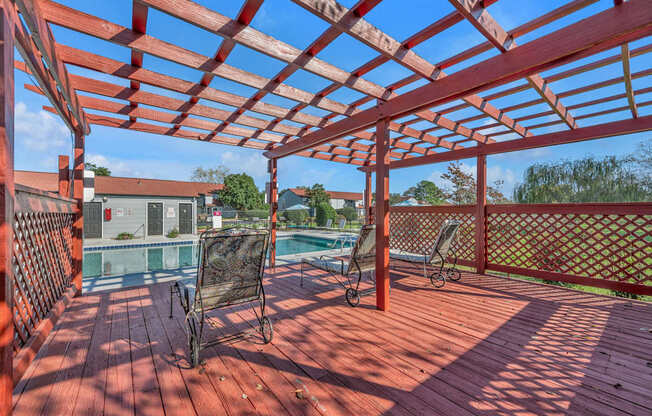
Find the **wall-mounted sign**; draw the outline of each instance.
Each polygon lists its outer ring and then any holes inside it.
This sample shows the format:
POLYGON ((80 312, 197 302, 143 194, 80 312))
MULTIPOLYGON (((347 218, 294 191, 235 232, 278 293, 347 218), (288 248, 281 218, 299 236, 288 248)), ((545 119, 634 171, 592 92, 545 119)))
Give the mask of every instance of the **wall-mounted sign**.
POLYGON ((175 211, 174 207, 168 207, 166 215, 167 218, 175 218, 175 211))
POLYGON ((124 208, 117 208, 116 207, 115 212, 116 217, 123 217, 124 215, 124 208))

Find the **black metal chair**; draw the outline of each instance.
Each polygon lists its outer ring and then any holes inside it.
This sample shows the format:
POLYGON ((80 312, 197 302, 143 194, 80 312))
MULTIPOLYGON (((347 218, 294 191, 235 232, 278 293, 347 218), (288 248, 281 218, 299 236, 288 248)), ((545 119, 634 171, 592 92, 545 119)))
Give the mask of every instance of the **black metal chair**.
POLYGON ((202 348, 242 338, 256 331, 261 333, 265 343, 269 343, 273 336, 272 323, 265 314, 265 295, 263 285, 264 266, 269 242, 269 231, 244 228, 233 228, 219 231, 210 230, 201 234, 199 241, 200 250, 197 277, 192 281, 177 281, 170 288, 171 303, 170 308, 170 318, 173 317, 172 302, 175 291, 178 296, 186 317, 191 364, 195 368, 200 362, 199 354, 202 348), (254 303, 252 308, 258 320, 259 328, 230 335, 204 342, 202 340, 206 314, 212 310, 242 303, 257 301, 260 305, 260 316, 256 311, 254 303))
MULTIPOLYGON (((375 225, 364 225, 347 261, 341 258, 324 255, 318 257, 306 258, 302 259, 301 268, 300 284, 303 288, 304 264, 329 272, 346 291, 345 294, 346 299, 350 306, 354 307, 358 305, 360 301, 360 297, 372 293, 376 289, 373 287, 366 290, 359 290, 359 286, 364 272, 375 271, 376 228, 375 225), (357 275, 357 279, 351 279, 352 274, 357 275), (346 277, 346 281, 341 280, 338 276, 346 277)), ((375 283, 373 277, 373 273, 370 280, 375 283)))
POLYGON ((456 281, 461 278, 461 272, 456 269, 457 257, 454 251, 451 247, 460 226, 460 221, 454 220, 446 220, 440 230, 430 253, 418 254, 390 251, 390 256, 392 259, 415 263, 423 264, 424 277, 429 278, 434 287, 440 288, 445 285, 446 279, 456 281), (438 270, 436 270, 429 274, 427 265, 439 266, 438 270), (446 260, 450 255, 453 259, 451 266, 445 269, 446 260))

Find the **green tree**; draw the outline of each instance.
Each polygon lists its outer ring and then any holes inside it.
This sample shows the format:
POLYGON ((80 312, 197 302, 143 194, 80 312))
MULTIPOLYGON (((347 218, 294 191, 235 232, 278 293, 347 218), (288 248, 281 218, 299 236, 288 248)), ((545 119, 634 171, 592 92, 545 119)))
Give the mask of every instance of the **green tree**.
MULTIPOLYGON (((394 205, 400 202, 401 202, 402 198, 401 194, 397 193, 390 193, 389 196, 389 201, 390 205, 394 205)), ((375 201, 376 201, 375 197, 375 193, 376 192, 372 193, 372 205, 375 205, 375 201)))
POLYGON ((527 169, 524 176, 524 182, 518 185, 514 191, 514 201, 521 203, 577 203, 600 202, 623 202, 648 201, 652 199, 652 193, 650 187, 645 182, 650 180, 637 173, 632 163, 632 157, 619 158, 614 156, 608 156, 600 160, 590 157, 576 160, 534 164, 527 169))
POLYGON ((317 206, 316 211, 316 221, 319 226, 325 226, 328 219, 336 220, 337 214, 335 209, 327 202, 323 202, 317 206))
POLYGON ((302 188, 306 190, 306 195, 309 201, 308 203, 310 207, 314 208, 318 207, 322 203, 330 203, 330 197, 322 184, 315 184, 310 188, 302 188))
POLYGON ((202 167, 196 167, 191 176, 191 180, 196 182, 200 182, 215 183, 220 184, 224 183, 226 177, 230 171, 226 166, 220 165, 216 168, 212 169, 205 169, 202 167))
POLYGON ((106 167, 98 166, 95 164, 91 162, 86 162, 84 168, 85 170, 89 170, 94 172, 95 176, 111 176, 111 171, 107 168, 106 167))
POLYGON ((226 205, 232 207, 237 210, 243 210, 260 209, 264 207, 262 195, 256 187, 253 178, 245 173, 239 174, 230 174, 225 177, 224 184, 224 189, 218 191, 218 195, 221 201, 226 205))
POLYGON ((299 224, 303 223, 308 217, 309 216, 307 210, 287 210, 289 211, 284 211, 283 217, 288 221, 298 225, 299 224))
POLYGON ((339 210, 339 215, 340 214, 346 218, 346 220, 350 222, 358 219, 357 211, 354 207, 348 206, 347 206, 339 210))
POLYGON ((635 152, 630 158, 633 166, 634 172, 638 175, 643 186, 650 192, 652 191, 652 138, 639 143, 635 152))
MULTIPOLYGON (((464 172, 461 162, 457 161, 449 164, 447 168, 447 172, 441 175, 442 179, 448 180, 453 186, 445 193, 445 197, 452 203, 456 205, 472 205, 476 203, 476 195, 477 189, 476 180, 473 174, 464 172)), ((509 199, 505 197, 499 188, 503 185, 503 181, 499 180, 492 185, 487 185, 487 199, 489 203, 502 203, 509 202, 509 199)))
POLYGON ((410 195, 417 199, 419 201, 425 201, 432 205, 440 205, 445 202, 446 196, 443 190, 438 187, 435 183, 425 180, 421 180, 414 188, 414 194, 410 195))

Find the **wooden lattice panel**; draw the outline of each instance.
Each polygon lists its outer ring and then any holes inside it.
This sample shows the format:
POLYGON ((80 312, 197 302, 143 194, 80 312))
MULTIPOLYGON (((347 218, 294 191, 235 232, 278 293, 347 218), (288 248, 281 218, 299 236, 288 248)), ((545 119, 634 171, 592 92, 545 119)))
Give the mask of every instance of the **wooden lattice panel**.
POLYGON ((488 206, 487 226, 488 263, 525 269, 558 273, 637 284, 652 284, 652 204, 575 204, 571 205, 488 206))
POLYGON ((474 235, 475 231, 473 207, 469 206, 428 206, 426 207, 391 207, 390 212, 390 249, 419 254, 430 252, 441 227, 446 220, 459 220, 461 224, 453 249, 460 260, 474 262, 474 235))
POLYGON ((17 211, 15 214, 14 229, 13 260, 14 274, 14 350, 19 350, 34 332, 40 321, 44 319, 50 310, 71 283, 72 269, 72 228, 75 214, 62 212, 33 212, 17 211))

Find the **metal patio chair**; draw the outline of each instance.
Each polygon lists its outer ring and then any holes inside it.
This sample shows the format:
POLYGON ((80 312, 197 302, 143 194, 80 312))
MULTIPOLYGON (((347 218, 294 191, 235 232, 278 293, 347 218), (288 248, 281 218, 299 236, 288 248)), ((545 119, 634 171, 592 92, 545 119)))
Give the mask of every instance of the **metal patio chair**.
POLYGON ((346 219, 342 219, 344 218, 338 220, 338 227, 336 227, 340 230, 344 230, 344 229, 346 225, 346 219))
MULTIPOLYGON (((325 255, 318 257, 306 258, 302 259, 301 266, 300 286, 303 287, 303 278, 304 264, 326 271, 332 275, 336 280, 345 290, 345 297, 348 304, 353 307, 357 306, 360 301, 360 297, 372 293, 375 289, 375 287, 365 290, 359 290, 359 286, 362 279, 363 273, 375 270, 376 230, 376 225, 366 225, 361 228, 360 234, 355 244, 352 249, 349 259, 345 260, 341 258, 325 255), (358 277, 351 279, 351 275, 358 277), (345 280, 339 278, 338 276, 342 276, 345 280)), ((371 281, 375 284, 372 273, 371 281)))
POLYGON ((413 263, 423 264, 424 277, 430 280, 433 285, 438 288, 443 287, 447 279, 457 281, 461 278, 461 272, 456 269, 457 259, 457 255, 451 248, 456 236, 461 223, 456 220, 446 220, 440 230, 430 253, 425 252, 421 254, 390 251, 390 258, 413 263), (447 259, 450 255, 454 258, 450 267, 444 268, 447 259), (439 266, 438 270, 436 269, 429 275, 427 265, 439 266))
POLYGON ((196 280, 177 281, 170 288, 171 303, 170 308, 170 320, 173 316, 173 296, 176 291, 186 316, 186 321, 191 364, 195 368, 200 362, 199 354, 202 348, 239 339, 256 332, 260 332, 265 343, 269 343, 273 336, 272 323, 265 314, 265 295, 263 285, 264 266, 269 242, 269 234, 267 230, 257 230, 246 228, 233 228, 219 231, 208 230, 202 233, 199 240, 199 259, 196 280), (252 308, 257 318, 259 327, 238 333, 203 342, 202 337, 207 313, 211 310, 252 301, 252 308), (260 315, 256 311, 254 301, 260 304, 260 315))

